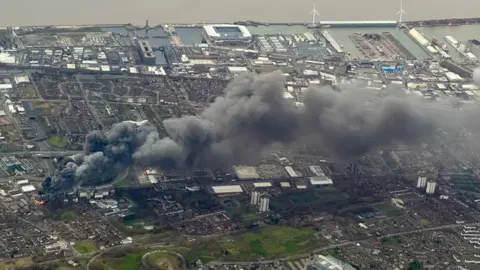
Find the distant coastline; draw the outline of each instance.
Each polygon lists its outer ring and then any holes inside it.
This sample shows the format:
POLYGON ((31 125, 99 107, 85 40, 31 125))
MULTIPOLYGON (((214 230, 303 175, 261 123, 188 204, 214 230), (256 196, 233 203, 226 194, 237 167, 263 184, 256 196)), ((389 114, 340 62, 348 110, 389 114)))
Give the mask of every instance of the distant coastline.
MULTIPOLYGON (((480 17, 474 17, 472 18, 460 18, 438 19, 410 21, 405 21, 401 24, 411 27, 425 27, 448 26, 458 26, 465 25, 480 24, 480 17)), ((105 28, 114 27, 144 27, 141 25, 135 25, 131 23, 125 23, 121 24, 91 24, 69 25, 39 25, 31 26, 27 25, 23 26, 22 25, 14 26, 12 27, 39 28, 52 27, 57 29, 66 28, 64 29, 97 27, 105 28)), ((271 25, 280 26, 311 26, 311 23, 299 22, 281 22, 271 23, 258 21, 246 20, 247 21, 225 22, 218 22, 213 24, 239 24, 253 27, 258 26, 267 26, 271 25)), ((369 23, 381 22, 387 24, 394 24, 395 21, 378 21, 374 20, 356 21, 329 21, 329 23, 345 23, 352 22, 352 25, 345 24, 345 27, 352 27, 356 23, 361 24, 362 22, 369 23)), ((198 23, 194 24, 190 23, 166 23, 153 26, 153 28, 161 27, 163 25, 172 25, 178 27, 200 27, 203 23, 198 23)), ((0 28, 6 30, 7 26, 0 27, 0 28)), ((322 21, 319 21, 318 26, 321 26, 322 21)))

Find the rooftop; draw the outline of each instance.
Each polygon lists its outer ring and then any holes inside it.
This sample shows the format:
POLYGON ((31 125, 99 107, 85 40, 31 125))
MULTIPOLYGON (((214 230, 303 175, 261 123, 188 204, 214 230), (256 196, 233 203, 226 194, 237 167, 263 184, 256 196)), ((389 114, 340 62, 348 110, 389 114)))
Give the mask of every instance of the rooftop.
POLYGON ((255 188, 256 187, 272 187, 272 184, 269 182, 257 182, 253 184, 255 188))
POLYGON ((240 39, 249 39, 252 37, 248 29, 245 26, 239 25, 221 24, 218 24, 214 25, 207 25, 203 26, 204 31, 205 31, 210 38, 221 39, 233 39, 231 40, 240 39))
POLYGON ((224 186, 212 186, 213 191, 217 194, 232 193, 239 193, 243 192, 243 190, 240 185, 226 185, 224 186))

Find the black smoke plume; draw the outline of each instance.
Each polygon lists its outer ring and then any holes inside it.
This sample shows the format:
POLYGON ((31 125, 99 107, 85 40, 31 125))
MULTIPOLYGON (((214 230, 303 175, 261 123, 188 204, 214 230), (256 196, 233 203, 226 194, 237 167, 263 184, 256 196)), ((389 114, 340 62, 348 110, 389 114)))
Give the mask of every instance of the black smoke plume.
POLYGON ((283 75, 278 73, 257 76, 250 74, 238 77, 229 84, 223 97, 219 97, 200 115, 165 120, 164 125, 169 137, 162 138, 153 125, 124 122, 114 125, 112 129, 103 133, 97 130, 87 135, 83 155, 77 155, 60 167, 57 175, 45 184, 47 192, 71 189, 84 184, 99 184, 112 180, 119 171, 133 164, 142 168, 154 167, 166 170, 173 169, 183 169, 187 170, 198 167, 224 167, 234 164, 246 164, 256 162, 264 149, 274 143, 289 144, 313 137, 315 142, 333 156, 340 158, 362 155, 369 151, 395 142, 414 143, 435 130, 439 113, 425 108, 432 105, 418 99, 389 95, 382 97, 372 91, 348 88, 344 91, 339 92, 327 87, 319 88, 311 88, 304 92, 304 104, 296 104, 284 98, 285 89, 283 75))

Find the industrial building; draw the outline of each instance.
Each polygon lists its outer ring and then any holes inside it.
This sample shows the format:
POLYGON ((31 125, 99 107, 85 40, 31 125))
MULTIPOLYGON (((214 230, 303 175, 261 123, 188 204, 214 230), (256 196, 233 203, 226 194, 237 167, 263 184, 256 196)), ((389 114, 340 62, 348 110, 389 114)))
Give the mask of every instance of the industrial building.
POLYGON ((436 189, 436 182, 434 181, 428 181, 426 187, 426 193, 429 194, 434 194, 436 189))
POLYGON ((283 188, 291 188, 291 186, 289 182, 280 182, 280 187, 283 188))
POLYGON ((233 166, 233 171, 234 169, 235 174, 239 180, 255 180, 260 178, 260 177, 255 168, 250 166, 244 166, 241 165, 237 166, 233 166))
POLYGON ((250 44, 252 41, 252 36, 246 27, 241 25, 219 24, 213 25, 204 25, 202 29, 202 33, 206 41, 211 44, 220 46, 225 45, 234 45, 238 46, 241 45, 245 46, 250 44))
POLYGON ((420 46, 425 47, 430 46, 431 42, 427 40, 423 34, 416 30, 416 29, 413 28, 408 31, 409 36, 413 38, 413 40, 419 44, 420 46))
POLYGON ((310 177, 309 176, 309 180, 311 185, 316 187, 333 185, 333 182, 331 178, 327 176, 326 175, 320 167, 321 166, 309 166, 309 170, 312 175, 314 176, 310 177))
POLYGON ((243 192, 243 190, 240 185, 226 185, 222 186, 212 186, 212 188, 215 194, 220 195, 230 194, 241 193, 243 192))
POLYGON ((260 200, 260 202, 259 211, 263 213, 264 212, 270 211, 269 210, 269 202, 271 200, 267 197, 262 197, 260 200))
POLYGON ((425 177, 419 176, 418 178, 416 187, 420 189, 422 189, 426 187, 427 183, 427 177, 425 177))
POLYGON ((306 270, 354 270, 355 268, 348 264, 340 261, 332 257, 328 256, 318 255, 316 259, 312 264, 308 265, 307 264, 306 270))
POLYGON ((289 177, 293 178, 302 177, 302 175, 301 174, 296 172, 291 166, 287 166, 285 167, 284 167, 286 171, 289 176, 289 177))
POLYGON ((150 44, 147 40, 137 40, 137 45, 142 62, 145 65, 154 66, 156 63, 156 56, 150 44))
POLYGON ((332 179, 325 177, 310 177, 309 180, 311 185, 316 187, 329 186, 333 185, 333 183, 332 179))
POLYGON ((453 62, 449 60, 445 60, 445 61, 440 62, 440 66, 449 70, 450 71, 455 73, 459 75, 464 78, 471 78, 473 73, 473 71, 468 69, 453 62))
POLYGON ((255 186, 253 187, 258 188, 268 188, 272 187, 272 184, 269 182, 257 182, 252 184, 255 186))
POLYGON ((251 195, 251 205, 258 205, 260 201, 260 193, 255 191, 253 191, 251 195))

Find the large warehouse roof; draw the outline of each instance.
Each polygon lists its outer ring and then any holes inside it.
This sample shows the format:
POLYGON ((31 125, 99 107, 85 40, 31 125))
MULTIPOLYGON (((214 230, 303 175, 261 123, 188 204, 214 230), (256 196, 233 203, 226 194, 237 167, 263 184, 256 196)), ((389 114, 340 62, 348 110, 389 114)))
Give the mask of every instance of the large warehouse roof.
POLYGON ((243 192, 243 190, 240 185, 226 185, 224 186, 212 186, 213 191, 217 194, 235 193, 239 193, 243 192))
POLYGON ((313 185, 332 185, 333 183, 333 182, 330 178, 324 177, 310 177, 310 183, 313 185))
POLYGON ((269 182, 255 182, 257 183, 253 183, 254 187, 258 188, 265 187, 272 187, 272 184, 269 182))
POLYGON ((36 190, 34 186, 32 185, 25 185, 27 186, 22 186, 22 188, 21 186, 22 192, 31 192, 36 190))
POLYGON ((249 39, 252 37, 249 31, 246 27, 241 25, 220 24, 216 24, 214 25, 207 25, 203 26, 203 28, 206 33, 210 38, 221 39, 249 39))

